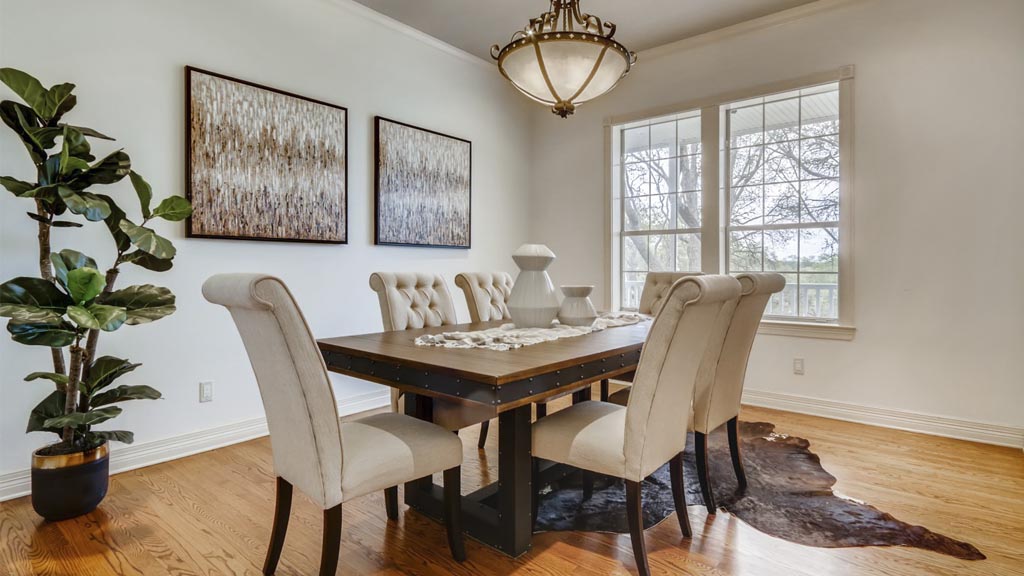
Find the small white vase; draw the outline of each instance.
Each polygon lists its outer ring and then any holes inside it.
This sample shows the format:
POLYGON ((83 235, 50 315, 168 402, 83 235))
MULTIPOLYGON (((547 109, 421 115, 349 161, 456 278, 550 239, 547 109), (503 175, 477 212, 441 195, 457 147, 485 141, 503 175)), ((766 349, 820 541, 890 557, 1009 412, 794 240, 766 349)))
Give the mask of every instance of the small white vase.
POLYGON ((597 317, 597 311, 589 297, 595 286, 562 286, 561 289, 565 297, 558 314, 558 319, 561 324, 573 326, 591 326, 597 317))
POLYGON ((556 257, 554 253, 544 245, 534 244, 524 244, 511 255, 520 269, 507 303, 512 320, 517 328, 533 327, 548 328, 559 312, 559 303, 556 291, 546 270, 556 257))

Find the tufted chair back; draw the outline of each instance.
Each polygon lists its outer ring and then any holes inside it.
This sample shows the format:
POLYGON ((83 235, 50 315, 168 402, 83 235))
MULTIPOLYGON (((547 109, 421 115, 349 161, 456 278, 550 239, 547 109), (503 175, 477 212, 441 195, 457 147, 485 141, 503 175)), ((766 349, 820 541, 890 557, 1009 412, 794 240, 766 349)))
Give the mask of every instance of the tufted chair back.
POLYGON ((690 410, 696 383, 714 376, 724 338, 740 295, 740 284, 735 278, 725 275, 685 277, 674 283, 667 293, 658 313, 654 319, 640 359, 626 410, 626 426, 624 450, 627 480, 640 481, 666 462, 685 449, 690 410))
POLYGON ((396 273, 376 272, 370 275, 369 285, 378 295, 384 330, 391 331, 457 324, 453 301, 447 284, 440 274, 412 273, 396 273))
POLYGON ((275 473, 302 491, 325 510, 341 504, 342 445, 337 405, 322 356, 296 302, 282 281, 271 276, 259 274, 218 274, 203 283, 202 291, 205 299, 228 308, 242 339, 255 374, 266 414, 271 440, 275 473))
POLYGON ((512 275, 504 272, 484 273, 465 272, 458 274, 455 278, 455 283, 464 293, 473 323, 507 319, 511 319, 507 304, 513 285, 512 275))
POLYGON ((767 304, 772 295, 781 291, 785 285, 785 277, 775 273, 750 273, 737 275, 737 279, 741 285, 741 295, 724 341, 715 377, 702 382, 698 386, 694 401, 694 419, 693 426, 695 431, 707 434, 738 415, 750 351, 767 304))
POLYGON ((703 275, 699 272, 650 272, 647 273, 638 308, 638 313, 649 315, 656 315, 660 309, 670 289, 676 281, 685 277, 703 275))

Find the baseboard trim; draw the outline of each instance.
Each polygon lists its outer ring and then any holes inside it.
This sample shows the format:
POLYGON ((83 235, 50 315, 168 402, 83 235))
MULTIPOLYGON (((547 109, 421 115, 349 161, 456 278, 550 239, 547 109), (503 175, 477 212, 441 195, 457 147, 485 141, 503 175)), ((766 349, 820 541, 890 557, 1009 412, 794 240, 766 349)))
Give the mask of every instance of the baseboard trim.
MULTIPOLYGON (((111 450, 111 475, 149 466, 193 455, 258 438, 268 434, 266 418, 260 417, 158 440, 118 447, 111 450)), ((390 393, 387 389, 348 397, 338 403, 338 412, 342 417, 380 408, 390 405, 390 393)), ((0 502, 24 496, 30 493, 30 469, 0 475, 0 502)))
POLYGON ((1024 448, 1024 428, 984 423, 939 416, 839 402, 809 397, 756 390, 744 390, 743 404, 841 420, 988 444, 1018 448, 1024 448))

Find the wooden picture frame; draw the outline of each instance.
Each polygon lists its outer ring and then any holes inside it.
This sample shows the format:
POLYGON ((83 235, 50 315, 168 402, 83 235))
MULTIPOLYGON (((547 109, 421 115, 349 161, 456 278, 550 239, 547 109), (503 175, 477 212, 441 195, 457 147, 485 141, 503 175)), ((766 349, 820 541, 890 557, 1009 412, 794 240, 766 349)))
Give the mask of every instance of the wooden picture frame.
POLYGON ((375 115, 374 184, 374 201, 375 245, 384 245, 471 249, 472 215, 472 141, 375 115), (390 142, 390 137, 406 137, 406 142, 390 142))
POLYGON ((186 237, 197 238, 342 244, 348 244, 348 108, 186 65, 185 76, 186 136, 185 140, 187 196, 195 210, 186 223, 186 237), (248 140, 261 131, 275 136, 253 146, 248 140), (204 114, 210 103, 202 98, 216 99, 217 113, 204 114))

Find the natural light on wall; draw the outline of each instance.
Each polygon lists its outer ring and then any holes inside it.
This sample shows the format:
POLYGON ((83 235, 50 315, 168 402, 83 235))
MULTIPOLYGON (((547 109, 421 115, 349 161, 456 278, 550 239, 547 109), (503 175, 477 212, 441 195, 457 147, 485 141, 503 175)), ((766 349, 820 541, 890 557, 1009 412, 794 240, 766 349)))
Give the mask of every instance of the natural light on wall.
POLYGON ((707 273, 777 272, 786 276, 786 289, 773 297, 766 311, 766 319, 790 322, 838 324, 841 319, 840 294, 841 262, 840 231, 845 225, 841 215, 841 193, 840 82, 830 82, 733 102, 726 101, 673 115, 616 124, 611 127, 613 265, 618 305, 624 309, 636 309, 647 273, 659 271, 701 271, 707 273), (701 169, 713 161, 710 175, 701 169))

